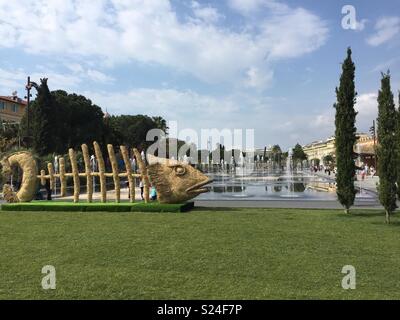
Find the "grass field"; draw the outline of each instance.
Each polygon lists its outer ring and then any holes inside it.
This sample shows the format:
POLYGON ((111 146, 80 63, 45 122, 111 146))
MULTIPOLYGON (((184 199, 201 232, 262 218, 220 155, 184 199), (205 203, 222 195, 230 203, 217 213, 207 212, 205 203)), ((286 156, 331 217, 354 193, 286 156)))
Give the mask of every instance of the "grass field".
POLYGON ((400 298, 400 217, 394 217, 392 226, 385 225, 383 213, 376 211, 356 211, 349 217, 335 210, 268 209, 197 209, 188 213, 96 213, 0 212, 0 299, 97 299, 316 299, 400 298), (341 288, 342 266, 351 264, 357 269, 357 290, 345 290, 341 288), (57 272, 57 290, 43 290, 41 286, 42 275, 41 270, 44 265, 53 265, 57 272))

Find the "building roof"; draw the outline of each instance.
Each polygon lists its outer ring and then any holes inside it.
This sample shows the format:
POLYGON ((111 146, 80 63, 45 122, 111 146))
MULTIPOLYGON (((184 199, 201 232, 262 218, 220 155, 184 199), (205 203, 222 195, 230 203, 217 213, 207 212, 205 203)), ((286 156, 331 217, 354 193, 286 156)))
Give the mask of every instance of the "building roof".
POLYGON ((10 96, 0 96, 0 100, 6 101, 10 102, 15 103, 26 106, 27 105, 27 101, 24 100, 20 98, 15 96, 16 97, 10 96))

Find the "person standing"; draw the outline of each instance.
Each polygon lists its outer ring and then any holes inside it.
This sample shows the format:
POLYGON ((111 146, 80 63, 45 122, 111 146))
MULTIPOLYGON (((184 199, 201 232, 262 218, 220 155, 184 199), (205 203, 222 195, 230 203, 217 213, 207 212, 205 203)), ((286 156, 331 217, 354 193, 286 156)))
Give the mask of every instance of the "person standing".
POLYGON ((150 193, 150 199, 153 201, 157 200, 157 194, 156 190, 154 186, 151 186, 150 193))
POLYGON ((136 160, 133 156, 131 159, 131 165, 133 172, 136 172, 136 160))
POLYGON ((143 181, 144 180, 140 179, 139 186, 140 187, 141 199, 144 200, 144 186, 143 181))

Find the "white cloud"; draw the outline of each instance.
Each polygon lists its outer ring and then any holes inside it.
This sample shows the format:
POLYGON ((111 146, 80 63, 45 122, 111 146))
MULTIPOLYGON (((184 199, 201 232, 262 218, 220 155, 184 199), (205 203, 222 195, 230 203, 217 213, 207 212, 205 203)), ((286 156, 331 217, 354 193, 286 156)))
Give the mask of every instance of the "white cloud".
POLYGON ((240 109, 240 103, 231 97, 216 97, 208 95, 202 95, 190 90, 164 89, 142 88, 137 88, 123 92, 85 92, 85 94, 98 104, 113 114, 137 114, 139 113, 151 115, 160 115, 170 120, 179 120, 186 119, 188 123, 193 123, 193 114, 196 114, 196 121, 209 121, 210 117, 226 117, 226 114, 238 112, 240 109))
POLYGON ((376 23, 375 28, 375 33, 368 37, 366 41, 369 45, 374 46, 378 46, 382 44, 387 42, 396 36, 400 31, 400 17, 384 17, 379 19, 376 23))
POLYGON ((246 16, 246 15, 253 14, 262 9, 262 8, 266 8, 271 9, 277 11, 286 11, 289 7, 285 4, 276 0, 228 0, 228 5, 234 10, 246 16))
MULTIPOLYGON (((41 78, 49 78, 49 85, 51 90, 55 90, 59 89, 66 90, 71 90, 78 87, 81 82, 80 77, 76 77, 73 75, 62 74, 51 70, 45 70, 41 69, 40 71, 36 71, 30 74, 31 80, 32 81, 39 83, 41 78)), ((24 87, 26 83, 28 74, 24 70, 20 69, 14 70, 8 70, 0 68, 0 92, 6 94, 10 94, 17 89, 19 96, 24 96, 25 94, 24 87)))
MULTIPOLYGON (((8 70, 0 68, 0 89, 1 95, 11 95, 11 93, 21 87, 21 84, 26 83, 26 75, 23 70, 19 69, 15 70, 8 70)), ((20 97, 24 93, 18 92, 20 97)))
POLYGON ((356 111, 358 112, 356 120, 356 123, 358 131, 367 131, 372 125, 372 121, 376 119, 378 114, 378 110, 377 93, 369 92, 371 93, 367 93, 361 94, 357 97, 357 101, 355 107, 356 111))
POLYGON ((311 123, 315 128, 328 128, 326 127, 332 128, 333 126, 334 120, 334 116, 333 112, 328 112, 330 113, 326 113, 317 115, 311 123))
MULTIPOLYGON (((368 131, 371 125, 373 120, 377 118, 378 109, 377 98, 377 93, 372 92, 369 92, 358 95, 356 99, 355 110, 357 111, 356 122, 357 132, 364 132, 368 131)), ((316 115, 311 121, 311 126, 319 130, 323 130, 323 132, 327 132, 326 136, 332 135, 334 132, 335 110, 332 108, 326 112, 316 115)), ((322 134, 320 137, 321 138, 325 137, 322 134)))
POLYGON ((390 59, 389 59, 375 66, 371 71, 372 72, 385 72, 392 67, 400 62, 400 58, 398 57, 390 59))
POLYGON ((316 16, 305 9, 298 8, 278 15, 262 23, 260 39, 268 39, 269 43, 267 46, 268 57, 272 59, 291 58, 297 57, 310 52, 314 51, 324 44, 327 38, 328 30, 325 23, 316 16))
POLYGON ((206 23, 215 23, 217 22, 225 16, 221 15, 216 8, 209 6, 201 6, 197 1, 193 1, 192 4, 193 14, 194 12, 195 17, 206 23))
POLYGON ((89 69, 87 72, 87 74, 88 78, 95 82, 106 83, 114 82, 115 80, 114 78, 103 73, 97 70, 89 69))
POLYGON ((314 114, 303 113, 292 117, 282 106, 284 102, 281 98, 272 98, 246 93, 236 93, 229 95, 217 96, 202 94, 189 90, 139 88, 121 92, 82 92, 95 103, 112 114, 147 114, 151 116, 159 115, 170 121, 177 121, 179 130, 186 128, 194 129, 199 135, 201 129, 255 129, 255 143, 257 147, 262 147, 266 144, 280 144, 284 149, 298 142, 305 143, 315 140, 315 137, 327 137, 332 135, 334 131, 334 113, 330 111, 320 116, 314 114))
POLYGON ((357 98, 357 102, 355 106, 356 111, 358 112, 358 116, 362 116, 362 117, 366 116, 377 115, 377 110, 378 106, 377 99, 377 93, 366 93, 359 95, 357 98))
POLYGON ((362 31, 364 30, 366 25, 368 21, 367 19, 363 19, 356 21, 355 31, 356 30, 357 31, 362 31))
POLYGON ((20 97, 26 93, 21 91, 23 91, 28 75, 31 77, 31 81, 39 83, 41 78, 47 78, 49 79, 48 83, 50 90, 57 90, 59 89, 69 91, 75 91, 80 88, 80 86, 84 80, 87 80, 98 83, 109 83, 114 81, 114 79, 99 71, 92 69, 85 70, 80 64, 70 64, 66 67, 73 72, 71 73, 63 73, 44 66, 37 66, 30 71, 29 73, 22 69, 11 70, 2 68, 0 68, 0 92, 10 92, 18 89, 20 97))
MULTIPOLYGON (((0 12, 7 12, 0 21, 0 33, 7 37, 7 42, 1 41, 0 46, 19 47, 30 53, 45 54, 62 58, 85 59, 89 57, 97 61, 113 64, 134 61, 161 65, 190 74, 207 83, 241 83, 248 69, 255 68, 271 72, 272 64, 266 65, 266 56, 276 59, 297 57, 317 49, 325 43, 328 31, 325 22, 309 11, 299 8, 291 10, 287 6, 273 0, 247 2, 248 8, 253 8, 259 3, 270 9, 270 15, 260 19, 261 28, 247 29, 245 25, 242 31, 234 31, 217 23, 221 16, 215 7, 201 5, 195 1, 192 11, 193 17, 186 20, 178 19, 177 14, 168 0, 106 0, 92 1, 88 0, 20 1, 0 0, 0 12)), ((237 1, 236 5, 245 5, 243 1, 237 1)))
POLYGON ((246 87, 255 88, 255 89, 264 88, 268 86, 272 81, 273 76, 273 72, 269 70, 264 71, 257 69, 259 68, 252 67, 246 72, 246 76, 247 76, 244 83, 246 87))
POLYGON ((247 14, 253 12, 257 11, 263 4, 264 0, 229 0, 228 3, 231 8, 241 13, 247 14))

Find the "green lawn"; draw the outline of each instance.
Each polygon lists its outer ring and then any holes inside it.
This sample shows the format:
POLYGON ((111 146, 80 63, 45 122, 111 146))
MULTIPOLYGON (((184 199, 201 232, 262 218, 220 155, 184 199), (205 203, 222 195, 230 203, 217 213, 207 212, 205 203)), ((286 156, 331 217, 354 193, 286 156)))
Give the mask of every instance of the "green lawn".
POLYGON ((400 299, 400 217, 394 217, 392 226, 384 225, 384 213, 376 211, 356 211, 349 217, 335 210, 268 209, 198 209, 188 213, 128 213, 0 212, 0 299, 39 299, 43 298, 58 299, 121 299, 294 299, 337 298, 342 299, 379 298, 400 299), (54 265, 57 271, 57 289, 45 291, 41 287, 41 270, 44 265, 54 265), (345 290, 341 289, 342 267, 349 264, 355 266, 357 273, 357 290, 345 290))

